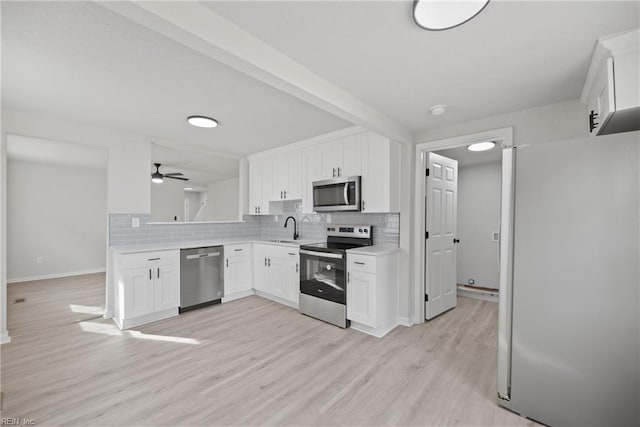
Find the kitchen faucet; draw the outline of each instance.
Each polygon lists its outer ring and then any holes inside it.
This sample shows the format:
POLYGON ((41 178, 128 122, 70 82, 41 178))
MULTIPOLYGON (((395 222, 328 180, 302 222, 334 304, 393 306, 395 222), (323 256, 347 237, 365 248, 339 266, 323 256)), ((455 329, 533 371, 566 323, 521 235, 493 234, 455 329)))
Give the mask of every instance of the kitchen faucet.
POLYGON ((299 237, 299 235, 297 231, 297 224, 296 219, 292 216, 288 216, 285 221, 284 226, 286 229, 289 219, 291 219, 293 220, 294 228, 293 240, 297 240, 299 237))

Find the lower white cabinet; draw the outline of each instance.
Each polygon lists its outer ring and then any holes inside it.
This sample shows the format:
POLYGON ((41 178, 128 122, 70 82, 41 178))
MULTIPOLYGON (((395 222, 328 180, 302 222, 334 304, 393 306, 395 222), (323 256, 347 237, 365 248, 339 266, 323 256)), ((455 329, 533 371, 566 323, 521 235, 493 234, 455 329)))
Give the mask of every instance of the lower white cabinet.
POLYGON ((379 255, 372 255, 352 254, 347 251, 347 293, 346 297, 347 309, 347 317, 351 322, 352 328, 381 338, 398 324, 397 296, 398 292, 398 254, 396 250, 379 255))
POLYGON ((299 298, 299 248, 286 246, 263 244, 254 244, 254 255, 253 253, 254 267, 254 288, 258 294, 292 306, 297 307, 299 298))
POLYGON ((177 315, 180 302, 180 260, 179 251, 164 251, 128 254, 114 254, 114 267, 112 272, 116 286, 114 290, 115 302, 114 319, 121 330, 177 315))
POLYGON ((251 244, 235 244, 231 245, 224 245, 225 266, 224 267, 224 295, 223 302, 230 301, 251 294, 253 286, 252 281, 252 251, 251 244))

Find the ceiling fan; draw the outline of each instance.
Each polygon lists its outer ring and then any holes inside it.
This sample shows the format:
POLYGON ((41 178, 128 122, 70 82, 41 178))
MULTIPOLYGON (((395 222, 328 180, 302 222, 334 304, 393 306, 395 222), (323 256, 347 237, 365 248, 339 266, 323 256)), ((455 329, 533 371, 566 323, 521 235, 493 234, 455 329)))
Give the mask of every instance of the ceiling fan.
POLYGON ((152 181, 152 182, 157 183, 162 183, 164 178, 174 179, 179 180, 188 181, 189 179, 184 177, 180 177, 184 174, 180 173, 173 173, 163 174, 159 172, 159 167, 162 165, 159 163, 154 163, 155 168, 156 166, 156 171, 151 175, 152 181))

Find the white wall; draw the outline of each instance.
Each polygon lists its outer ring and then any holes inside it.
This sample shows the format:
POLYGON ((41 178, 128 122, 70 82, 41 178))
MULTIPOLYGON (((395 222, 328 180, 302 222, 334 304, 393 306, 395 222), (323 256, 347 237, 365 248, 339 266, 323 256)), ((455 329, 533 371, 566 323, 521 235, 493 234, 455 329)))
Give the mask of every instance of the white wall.
POLYGON ((188 218, 187 216, 185 211, 185 220, 189 221, 193 221, 194 217, 198 212, 200 208, 202 200, 202 192, 188 191, 190 192, 185 192, 185 199, 188 205, 189 210, 188 213, 188 218))
POLYGON ((467 284, 470 278, 475 279, 475 286, 498 289, 499 282, 498 242, 493 240, 492 232, 499 232, 500 216, 501 162, 496 162, 459 167, 458 204, 458 237, 460 241, 457 250, 457 284, 467 284))
POLYGON ((9 282, 94 271, 104 271, 106 260, 106 217, 107 208, 106 171, 101 169, 91 169, 9 160, 7 182, 7 211, 8 231, 7 254, 7 278, 9 282), (42 263, 37 263, 37 257, 42 257, 42 263))
POLYGON ((233 178, 214 182, 208 185, 207 193, 207 203, 204 214, 203 221, 238 221, 239 217, 239 178, 233 178))
POLYGON ((184 181, 169 179, 164 179, 162 183, 151 183, 149 178, 148 181, 151 186, 151 221, 161 222, 178 221, 184 221, 184 202, 185 200, 184 181))

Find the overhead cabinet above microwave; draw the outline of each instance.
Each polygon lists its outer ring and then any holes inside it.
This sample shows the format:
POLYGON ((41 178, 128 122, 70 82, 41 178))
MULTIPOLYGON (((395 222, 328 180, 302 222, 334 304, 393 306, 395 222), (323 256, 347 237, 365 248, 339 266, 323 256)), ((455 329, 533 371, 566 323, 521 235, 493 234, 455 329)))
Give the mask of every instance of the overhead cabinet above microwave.
POLYGON ((585 125, 588 125, 589 134, 593 136, 640 130, 640 28, 635 30, 599 39, 595 49, 583 91, 581 101, 587 105, 585 125))
MULTIPOLYGON (((303 213, 314 213, 314 182, 330 180, 343 180, 353 177, 360 177, 359 196, 359 204, 346 209, 319 209, 319 211, 346 210, 356 210, 366 212, 386 213, 399 211, 399 193, 400 145, 389 139, 357 127, 343 130, 254 155, 249 157, 249 215, 265 215, 279 212, 278 203, 301 199, 303 213)), ((353 199, 357 196, 349 190, 348 199, 353 199)), ((341 194, 344 200, 344 185, 341 194)))

